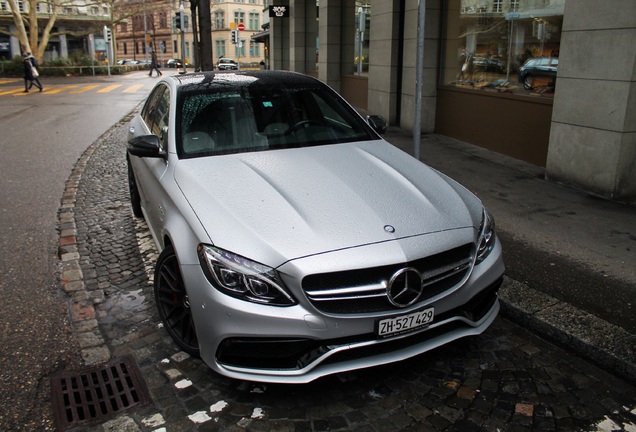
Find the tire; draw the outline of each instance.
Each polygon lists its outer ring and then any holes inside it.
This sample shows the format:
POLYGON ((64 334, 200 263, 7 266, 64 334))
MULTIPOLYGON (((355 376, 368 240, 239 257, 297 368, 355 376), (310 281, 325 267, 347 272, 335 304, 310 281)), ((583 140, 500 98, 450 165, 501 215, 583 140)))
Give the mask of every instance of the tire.
POLYGON ((534 81, 531 75, 526 75, 523 79, 523 85, 526 90, 532 90, 534 81))
POLYGON ((141 200, 140 195, 131 165, 128 159, 128 181, 130 197, 131 207, 133 215, 138 218, 142 218, 143 214, 141 204, 141 200))
POLYGON ((167 245, 161 253, 157 261, 154 276, 154 295, 157 309, 165 328, 176 343, 182 350, 193 356, 199 357, 199 346, 188 297, 181 273, 177 257, 172 246, 167 245))

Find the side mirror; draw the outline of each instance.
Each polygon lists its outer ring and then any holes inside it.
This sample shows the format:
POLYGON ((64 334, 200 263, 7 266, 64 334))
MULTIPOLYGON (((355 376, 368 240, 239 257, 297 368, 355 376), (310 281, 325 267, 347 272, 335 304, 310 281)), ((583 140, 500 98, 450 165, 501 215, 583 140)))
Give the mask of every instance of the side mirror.
POLYGON ((144 135, 133 138, 128 141, 128 151, 131 155, 140 157, 161 158, 165 158, 166 152, 161 147, 160 137, 153 135, 144 135))
POLYGON ((385 119, 381 116, 377 115, 369 115, 371 116, 367 116, 367 121, 370 126, 379 134, 384 134, 386 131, 387 127, 387 123, 385 119))

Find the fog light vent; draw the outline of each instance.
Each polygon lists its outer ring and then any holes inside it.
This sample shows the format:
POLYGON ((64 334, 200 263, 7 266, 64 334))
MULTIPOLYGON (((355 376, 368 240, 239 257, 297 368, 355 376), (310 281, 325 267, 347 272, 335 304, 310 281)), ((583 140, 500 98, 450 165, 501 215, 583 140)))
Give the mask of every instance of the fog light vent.
POLYGON ((149 392, 134 360, 130 355, 122 358, 112 360, 108 363, 76 372, 61 371, 52 376, 51 381, 53 408, 57 429, 61 431, 81 425, 88 426, 100 423, 122 412, 146 405, 150 402, 149 392))

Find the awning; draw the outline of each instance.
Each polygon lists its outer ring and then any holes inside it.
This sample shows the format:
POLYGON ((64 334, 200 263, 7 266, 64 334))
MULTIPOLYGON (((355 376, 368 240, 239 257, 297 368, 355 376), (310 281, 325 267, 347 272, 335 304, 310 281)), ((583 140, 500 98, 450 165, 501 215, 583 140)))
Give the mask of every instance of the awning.
POLYGON ((262 32, 254 34, 251 36, 251 40, 264 43, 270 37, 270 33, 269 29, 262 32))

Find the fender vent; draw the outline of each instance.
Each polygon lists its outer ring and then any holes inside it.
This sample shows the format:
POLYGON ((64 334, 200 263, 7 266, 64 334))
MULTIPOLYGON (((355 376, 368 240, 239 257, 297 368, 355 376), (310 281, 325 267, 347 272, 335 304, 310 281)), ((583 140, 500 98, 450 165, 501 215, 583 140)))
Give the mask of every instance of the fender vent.
POLYGON ((63 431, 80 425, 87 426, 98 424, 122 412, 146 405, 150 402, 149 392, 134 360, 130 355, 119 359, 112 360, 105 364, 75 372, 60 371, 51 377, 51 385, 53 408, 57 429, 63 431))

